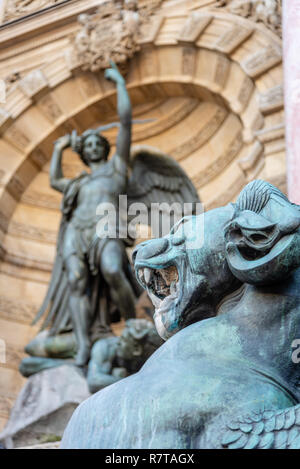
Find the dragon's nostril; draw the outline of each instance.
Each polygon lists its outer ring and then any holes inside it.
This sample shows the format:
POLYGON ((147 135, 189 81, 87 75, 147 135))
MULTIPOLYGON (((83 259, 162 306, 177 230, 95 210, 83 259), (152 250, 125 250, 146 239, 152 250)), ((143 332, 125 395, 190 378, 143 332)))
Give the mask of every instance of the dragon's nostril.
POLYGON ((169 245, 167 239, 163 238, 159 239, 149 240, 145 242, 138 245, 135 249, 132 254, 132 259, 135 263, 138 259, 143 260, 151 258, 160 254, 166 251, 169 245))
POLYGON ((142 257, 145 259, 151 258, 155 256, 157 256, 166 251, 168 247, 168 243, 167 239, 163 238, 159 239, 150 240, 140 251, 142 257))
POLYGON ((138 252, 142 250, 142 249, 149 241, 150 240, 146 241, 145 241, 137 245, 134 249, 132 253, 132 261, 135 262, 138 252))

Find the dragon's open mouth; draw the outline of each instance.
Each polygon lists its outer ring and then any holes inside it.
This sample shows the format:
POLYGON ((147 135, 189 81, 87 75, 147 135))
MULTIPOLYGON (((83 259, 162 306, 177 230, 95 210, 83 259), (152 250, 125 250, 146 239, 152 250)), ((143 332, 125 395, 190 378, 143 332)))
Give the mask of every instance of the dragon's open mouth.
POLYGON ((169 308, 174 301, 178 299, 180 291, 179 286, 179 275, 176 266, 173 265, 162 269, 153 269, 146 267, 138 269, 138 275, 140 281, 146 289, 152 302, 155 307, 156 313, 161 312, 169 308))

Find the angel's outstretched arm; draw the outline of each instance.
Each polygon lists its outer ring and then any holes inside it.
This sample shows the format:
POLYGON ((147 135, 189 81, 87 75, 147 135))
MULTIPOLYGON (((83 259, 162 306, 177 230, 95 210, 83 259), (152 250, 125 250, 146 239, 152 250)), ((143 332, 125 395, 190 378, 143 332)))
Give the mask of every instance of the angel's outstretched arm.
POLYGON ((70 180, 63 176, 62 167, 62 156, 63 150, 70 146, 70 135, 65 135, 59 139, 55 142, 50 167, 50 184, 52 188, 60 192, 64 192, 64 191, 70 180))
POLYGON ((132 117, 131 104, 129 96, 126 88, 126 84, 124 79, 120 73, 116 65, 111 61, 111 67, 105 71, 105 76, 107 79, 116 83, 117 91, 117 107, 118 113, 120 120, 120 128, 117 139, 116 148, 116 153, 123 162, 127 165, 129 161, 130 153, 131 135, 132 117))

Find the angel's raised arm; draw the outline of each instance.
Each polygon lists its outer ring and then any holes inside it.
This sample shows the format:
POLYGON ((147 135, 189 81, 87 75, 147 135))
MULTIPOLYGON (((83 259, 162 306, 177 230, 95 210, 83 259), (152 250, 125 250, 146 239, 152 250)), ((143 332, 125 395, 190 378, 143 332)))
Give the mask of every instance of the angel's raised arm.
POLYGON ((70 146, 70 135, 65 135, 57 140, 55 143, 50 165, 50 184, 52 188, 60 192, 64 192, 64 191, 70 180, 63 176, 62 167, 62 156, 63 150, 70 146))
POLYGON ((129 161, 130 153, 131 137, 132 115, 131 104, 129 96, 126 88, 126 84, 124 79, 120 73, 116 65, 111 61, 111 67, 105 71, 105 76, 108 80, 112 81, 116 84, 117 90, 117 107, 118 113, 120 120, 120 128, 117 139, 116 148, 116 154, 120 157, 123 162, 127 164, 129 161))

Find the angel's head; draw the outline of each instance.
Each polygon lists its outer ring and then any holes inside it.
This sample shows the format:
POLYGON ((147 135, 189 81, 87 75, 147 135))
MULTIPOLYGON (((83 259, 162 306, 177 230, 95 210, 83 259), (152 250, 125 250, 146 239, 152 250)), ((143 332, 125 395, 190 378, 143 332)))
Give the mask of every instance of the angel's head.
POLYGON ((97 131, 92 129, 87 130, 89 131, 84 132, 80 138, 80 142, 78 146, 77 151, 80 157, 84 163, 88 166, 92 163, 94 163, 107 160, 110 150, 110 145, 107 139, 103 136, 97 131))

